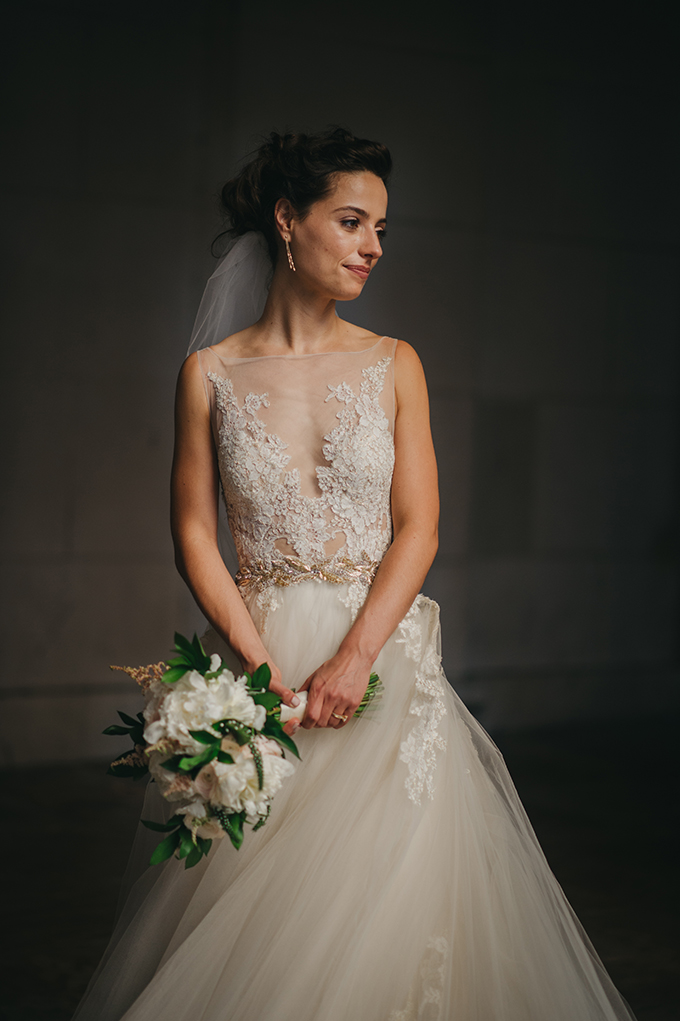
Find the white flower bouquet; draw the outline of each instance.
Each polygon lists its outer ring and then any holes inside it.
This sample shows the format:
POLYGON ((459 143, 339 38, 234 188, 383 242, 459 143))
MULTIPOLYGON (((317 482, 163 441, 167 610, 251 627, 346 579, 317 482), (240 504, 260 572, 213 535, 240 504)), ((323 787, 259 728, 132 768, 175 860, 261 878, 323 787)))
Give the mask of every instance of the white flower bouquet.
POLYGON ((274 795, 295 768, 284 756, 286 750, 299 757, 296 745, 281 726, 281 699, 268 689, 271 673, 266 663, 252 673, 237 677, 223 665, 219 655, 207 656, 197 636, 191 641, 176 633, 175 657, 167 662, 139 668, 117 667, 132 676, 143 689, 146 708, 134 718, 119 712, 123 724, 106 728, 105 735, 130 735, 134 748, 109 766, 109 774, 137 779, 149 773, 165 798, 176 807, 173 816, 164 824, 141 820, 150 829, 166 834, 152 855, 150 864, 158 864, 175 854, 189 869, 209 853, 213 841, 227 834, 235 848, 241 848, 246 822, 258 830, 267 821, 274 795))

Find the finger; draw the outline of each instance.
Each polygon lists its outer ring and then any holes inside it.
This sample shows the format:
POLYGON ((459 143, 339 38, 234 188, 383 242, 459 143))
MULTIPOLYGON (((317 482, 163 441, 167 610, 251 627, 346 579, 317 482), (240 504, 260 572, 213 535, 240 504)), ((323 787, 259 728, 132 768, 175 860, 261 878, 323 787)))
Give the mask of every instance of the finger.
POLYGON ((280 683, 272 681, 269 686, 269 690, 280 697, 285 704, 290 707, 295 708, 300 705, 300 700, 295 693, 280 683))
POLYGON ((319 713, 322 706, 322 699, 311 687, 309 690, 307 705, 302 724, 305 729, 311 729, 319 725, 318 721, 319 717, 319 713))
POLYGON ((331 727, 336 730, 343 724, 343 720, 339 718, 346 712, 333 703, 325 703, 319 718, 318 726, 331 727))
POLYGON ((297 718, 293 718, 286 723, 283 728, 284 732, 291 737, 296 733, 300 726, 300 722, 297 718))

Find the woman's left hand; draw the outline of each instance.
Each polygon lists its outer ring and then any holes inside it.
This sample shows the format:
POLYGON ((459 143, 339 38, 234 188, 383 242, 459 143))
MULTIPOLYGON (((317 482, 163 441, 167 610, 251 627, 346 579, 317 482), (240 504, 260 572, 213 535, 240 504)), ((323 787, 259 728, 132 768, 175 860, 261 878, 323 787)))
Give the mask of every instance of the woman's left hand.
POLYGON ((370 679, 371 665, 356 657, 342 656, 338 654, 322 664, 305 682, 299 690, 308 692, 307 706, 301 726, 307 729, 318 727, 330 727, 338 729, 351 719, 359 705, 367 689, 370 679))

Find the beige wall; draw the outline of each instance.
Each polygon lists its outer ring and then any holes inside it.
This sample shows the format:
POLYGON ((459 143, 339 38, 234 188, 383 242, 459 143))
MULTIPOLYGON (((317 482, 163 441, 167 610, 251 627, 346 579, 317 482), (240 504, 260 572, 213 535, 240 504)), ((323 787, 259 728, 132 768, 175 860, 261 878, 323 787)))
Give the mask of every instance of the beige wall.
POLYGON ((448 24, 436 4, 418 5, 417 15, 379 3, 342 25, 336 9, 302 4, 65 4, 21 6, 10 20, 9 122, 1 180, 6 249, 2 402, 3 428, 1 763, 104 756, 116 743, 97 735, 119 708, 136 709, 136 692, 107 664, 148 662, 165 656, 174 629, 192 630, 200 619, 174 570, 167 521, 173 385, 210 261, 216 191, 237 160, 271 127, 320 127, 337 121, 390 144, 396 159, 386 256, 367 293, 344 313, 375 330, 407 339, 420 351, 429 378, 443 498, 441 550, 426 587, 442 604, 445 662, 452 682, 492 728, 677 708, 677 615, 678 163, 668 131, 673 100, 662 51, 626 65, 626 51, 604 53, 604 33, 585 42, 550 25, 521 31, 478 19, 471 2, 448 24))

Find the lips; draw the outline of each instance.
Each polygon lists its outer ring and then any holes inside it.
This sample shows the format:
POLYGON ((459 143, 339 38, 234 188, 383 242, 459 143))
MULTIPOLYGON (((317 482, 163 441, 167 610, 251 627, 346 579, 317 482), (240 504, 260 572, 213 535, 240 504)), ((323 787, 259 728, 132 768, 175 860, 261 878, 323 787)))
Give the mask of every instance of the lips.
POLYGON ((370 273, 370 269, 368 267, 360 265, 347 265, 344 267, 354 273, 362 279, 366 279, 370 273))

